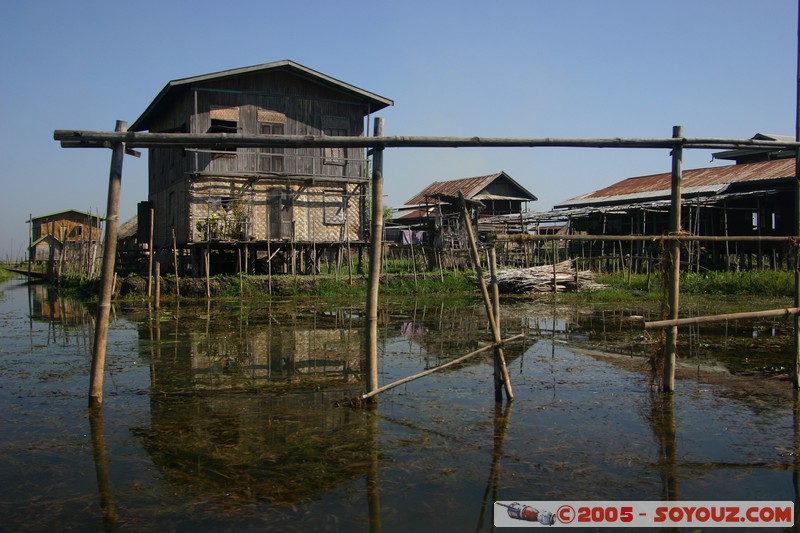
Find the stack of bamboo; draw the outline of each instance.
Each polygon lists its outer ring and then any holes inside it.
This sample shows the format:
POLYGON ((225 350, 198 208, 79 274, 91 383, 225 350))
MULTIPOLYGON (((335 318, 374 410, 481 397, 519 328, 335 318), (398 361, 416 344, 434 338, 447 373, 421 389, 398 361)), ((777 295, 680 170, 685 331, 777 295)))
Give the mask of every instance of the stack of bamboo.
POLYGON ((500 292, 509 294, 521 294, 553 292, 555 283, 555 292, 570 292, 603 288, 604 286, 595 282, 594 273, 590 270, 577 272, 571 259, 554 265, 545 265, 529 268, 500 270, 497 274, 498 284, 500 292))

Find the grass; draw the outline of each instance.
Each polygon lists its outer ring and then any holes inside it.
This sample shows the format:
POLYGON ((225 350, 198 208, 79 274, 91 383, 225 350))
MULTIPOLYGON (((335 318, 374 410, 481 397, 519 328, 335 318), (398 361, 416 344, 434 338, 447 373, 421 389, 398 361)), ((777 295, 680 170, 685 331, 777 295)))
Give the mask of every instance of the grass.
MULTIPOLYGON (((713 271, 698 273, 682 272, 680 286, 681 294, 700 295, 752 295, 772 297, 792 297, 794 290, 794 272, 765 270, 763 271, 733 272, 721 272, 713 271)), ((608 289, 597 291, 600 298, 603 294, 623 296, 627 293, 631 297, 649 297, 654 294, 658 298, 662 293, 663 281, 661 274, 652 275, 648 289, 647 276, 642 274, 634 274, 629 277, 624 273, 597 275, 596 282, 608 285, 608 289)))

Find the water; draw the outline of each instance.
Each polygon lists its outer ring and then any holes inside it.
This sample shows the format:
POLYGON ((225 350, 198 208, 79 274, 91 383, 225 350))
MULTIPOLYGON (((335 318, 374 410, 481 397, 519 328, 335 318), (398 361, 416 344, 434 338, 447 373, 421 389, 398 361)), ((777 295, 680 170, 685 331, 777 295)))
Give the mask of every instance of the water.
MULTIPOLYGON (((649 310, 588 309, 523 302, 504 305, 502 316, 509 335, 526 325, 533 334, 506 347, 515 400, 511 406, 494 405, 491 357, 486 355, 382 394, 377 412, 336 406, 361 392, 362 307, 302 299, 172 305, 157 311, 131 305, 116 306, 110 330, 102 418, 90 418, 86 412, 92 328, 91 312, 38 286, 32 294, 20 280, 5 283, 0 308, 0 425, 2 429, 0 475, 0 517, 6 531, 437 531, 490 531, 493 500, 795 500, 799 425, 788 381, 763 378, 760 355, 748 367, 722 346, 738 346, 756 332, 771 339, 770 356, 779 366, 788 364, 790 343, 762 323, 683 335, 686 368, 672 400, 653 392, 643 360, 630 354, 650 349, 628 317, 649 310), (706 370, 731 364, 742 377, 706 370)), ((380 380, 382 385, 469 352, 490 339, 481 305, 473 301, 432 305, 388 303, 380 313, 380 380)))

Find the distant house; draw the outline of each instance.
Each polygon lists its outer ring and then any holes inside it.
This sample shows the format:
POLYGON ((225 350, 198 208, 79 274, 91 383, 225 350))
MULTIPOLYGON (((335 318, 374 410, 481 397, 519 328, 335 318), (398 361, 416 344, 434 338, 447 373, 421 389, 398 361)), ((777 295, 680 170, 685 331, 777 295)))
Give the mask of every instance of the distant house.
POLYGON ((31 246, 29 252, 30 259, 35 262, 41 262, 61 259, 61 255, 64 251, 70 256, 86 252, 90 247, 101 239, 101 220, 98 216, 75 210, 68 210, 31 218, 30 223, 30 234, 31 246))
MULTIPOLYGON (((211 264, 219 268, 236 263, 237 254, 252 258, 263 257, 270 251, 293 265, 300 253, 336 245, 365 242, 365 194, 369 176, 365 149, 341 148, 233 148, 211 149, 152 148, 149 154, 149 201, 154 211, 154 250, 172 250, 174 240, 188 269, 199 275, 204 253, 211 252, 211 264)), ((393 104, 391 100, 287 60, 170 81, 131 127, 131 131, 246 134, 364 136, 369 115, 393 104)), ((149 233, 149 221, 139 216, 139 233, 149 233)))
POLYGON ((538 200, 535 196, 505 172, 501 171, 494 174, 469 178, 433 182, 398 208, 399 215, 393 221, 399 225, 425 232, 429 235, 428 242, 438 247, 461 248, 465 243, 457 206, 441 201, 442 195, 456 198, 461 192, 467 200, 480 201, 486 207, 474 212, 473 216, 479 227, 479 231, 489 232, 502 232, 506 230, 502 227, 482 225, 481 221, 497 216, 520 214, 525 210, 527 202, 538 200))
MULTIPOLYGON (((788 236, 794 234, 794 186, 795 166, 794 153, 750 148, 716 153, 715 158, 736 161, 734 165, 685 170, 682 174, 682 228, 696 235, 719 236, 788 236)), ((668 233, 671 172, 625 179, 602 189, 573 198, 554 206, 554 213, 570 223, 570 232, 594 235, 656 235, 668 233)), ((788 251, 783 243, 738 242, 720 243, 689 245, 694 265, 705 268, 742 267, 763 266, 764 262, 779 263, 788 251)), ((620 243, 621 253, 635 257, 648 253, 643 243, 620 243)), ((607 254, 611 244, 596 243, 592 249, 582 248, 584 254, 599 255, 602 246, 607 254)), ((780 136, 759 135, 754 138, 785 139, 780 136)))

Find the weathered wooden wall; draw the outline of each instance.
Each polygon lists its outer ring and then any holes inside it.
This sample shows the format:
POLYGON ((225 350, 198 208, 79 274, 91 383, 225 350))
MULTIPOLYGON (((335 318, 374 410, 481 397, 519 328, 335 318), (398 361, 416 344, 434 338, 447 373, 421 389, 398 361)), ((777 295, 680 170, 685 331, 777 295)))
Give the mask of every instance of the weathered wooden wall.
MULTIPOLYGON (((171 247, 174 227, 178 245, 205 241, 197 227, 214 214, 217 199, 235 198, 241 194, 253 195, 248 201, 252 223, 248 228, 248 239, 280 239, 313 242, 333 242, 358 241, 363 235, 363 184, 368 171, 365 150, 358 148, 254 149, 241 148, 234 150, 214 150, 150 149, 150 196, 156 212, 154 235, 155 247, 171 247), (288 188, 292 202, 292 235, 275 236, 276 231, 267 231, 267 212, 276 190, 288 188), (347 199, 347 209, 339 209, 342 220, 336 221, 332 214, 338 209, 332 205, 336 196, 347 199), (245 191, 251 181, 250 192, 245 191)), ((170 107, 170 111, 157 119, 151 131, 203 133, 211 131, 259 134, 264 133, 299 135, 363 135, 366 111, 362 103, 348 100, 340 93, 286 72, 264 72, 203 83, 187 92, 170 107)))

